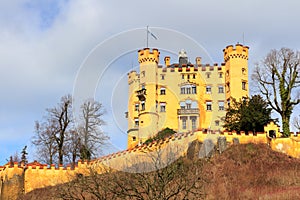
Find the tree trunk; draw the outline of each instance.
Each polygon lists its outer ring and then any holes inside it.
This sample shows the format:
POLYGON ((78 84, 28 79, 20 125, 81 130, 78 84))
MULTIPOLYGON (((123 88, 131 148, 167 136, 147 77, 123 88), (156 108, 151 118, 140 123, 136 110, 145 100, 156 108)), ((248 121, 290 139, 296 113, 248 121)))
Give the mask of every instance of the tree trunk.
POLYGON ((283 131, 283 136, 285 137, 289 137, 290 135, 290 130, 289 126, 290 116, 282 115, 282 119, 283 131))

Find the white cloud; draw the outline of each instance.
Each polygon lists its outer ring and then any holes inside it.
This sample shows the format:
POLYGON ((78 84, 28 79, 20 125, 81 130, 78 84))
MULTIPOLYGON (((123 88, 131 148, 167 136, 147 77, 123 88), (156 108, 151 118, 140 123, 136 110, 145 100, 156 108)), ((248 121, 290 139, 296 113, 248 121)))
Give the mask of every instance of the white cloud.
MULTIPOLYGON (((41 118, 45 108, 54 106, 64 94, 71 93, 75 77, 80 65, 91 49, 110 36, 129 29, 150 26, 171 28, 182 32, 192 37, 206 48, 210 55, 218 62, 222 62, 222 49, 229 44, 242 42, 244 33, 246 42, 250 47, 250 56, 249 65, 253 65, 254 61, 258 61, 272 48, 279 48, 283 46, 294 48, 299 48, 300 44, 299 39, 300 29, 297 25, 300 16, 298 10, 300 5, 299 1, 294 0, 286 2, 269 0, 263 1, 240 1, 236 0, 220 1, 215 0, 209 1, 164 1, 154 0, 150 2, 136 1, 121 1, 117 2, 92 0, 74 0, 70 1, 52 0, 41 1, 37 0, 11 0, 0 2, 0 82, 1 101, 0 117, 1 121, 0 128, 0 140, 14 135, 17 140, 28 137, 33 133, 29 123, 41 118)), ((6 146, 5 155, 0 157, 0 165, 4 163, 3 159, 14 153, 20 146, 15 146, 10 142, 6 146)), ((114 69, 111 73, 122 75, 123 71, 116 73, 119 69, 114 69)), ((115 127, 106 129, 115 131, 115 127)), ((132 63, 123 63, 128 66, 132 63)))

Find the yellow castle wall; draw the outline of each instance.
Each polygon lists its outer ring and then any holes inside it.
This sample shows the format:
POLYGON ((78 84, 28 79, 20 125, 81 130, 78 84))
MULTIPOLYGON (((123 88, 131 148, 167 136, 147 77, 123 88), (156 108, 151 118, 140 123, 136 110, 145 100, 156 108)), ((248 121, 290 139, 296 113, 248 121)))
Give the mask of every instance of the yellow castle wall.
POLYGON ((297 137, 293 135, 292 135, 288 138, 281 138, 271 139, 269 145, 270 143, 270 146, 273 150, 284 153, 288 155, 296 158, 300 158, 300 138, 297 137))
MULTIPOLYGON (((71 181, 79 173, 85 175, 89 175, 89 169, 92 168, 99 173, 107 172, 111 167, 114 170, 122 170, 134 172, 137 170, 155 170, 155 168, 143 165, 146 168, 141 168, 140 163, 152 163, 154 156, 161 156, 157 158, 164 160, 163 165, 166 165, 175 160, 169 158, 170 153, 176 154, 178 159, 178 157, 186 154, 189 144, 195 140, 202 142, 206 139, 211 139, 216 143, 218 137, 226 137, 226 141, 232 144, 233 139, 238 138, 240 144, 251 143, 258 143, 269 144, 272 149, 286 154, 293 157, 300 158, 300 139, 292 135, 290 138, 278 138, 272 139, 268 137, 266 133, 257 133, 257 135, 251 134, 247 135, 242 132, 238 134, 234 132, 224 132, 220 134, 210 134, 206 132, 198 131, 173 136, 160 141, 155 141, 148 145, 144 145, 109 155, 88 163, 79 162, 77 167, 73 170, 69 168, 51 168, 35 166, 28 166, 24 172, 24 168, 17 165, 0 167, 1 187, 2 189, 6 182, 17 176, 24 177, 24 185, 18 184, 11 188, 15 191, 22 191, 24 186, 24 192, 26 193, 38 188, 55 185, 71 181)), ((0 194, 1 198, 4 195, 10 200, 9 191, 4 191, 4 194, 0 194)))
POLYGON ((222 120, 225 116, 225 109, 219 111, 219 102, 223 102, 225 108, 229 97, 240 99, 249 95, 248 84, 248 47, 238 44, 227 46, 224 50, 224 61, 221 65, 215 64, 211 65, 207 64, 201 64, 201 58, 196 58, 195 64, 170 64, 170 57, 165 57, 165 61, 164 65, 159 65, 159 50, 146 48, 138 51, 138 58, 140 65, 139 73, 133 71, 128 74, 129 91, 128 108, 128 148, 132 148, 140 143, 142 143, 150 137, 154 136, 157 132, 167 127, 179 132, 187 132, 192 130, 191 117, 197 117, 196 126, 198 130, 206 129, 219 132, 223 130, 222 124, 222 120), (195 101, 198 105, 199 112, 193 112, 193 114, 178 114, 177 111, 180 107, 180 103, 188 100, 195 101), (180 87, 184 85, 196 85, 197 90, 196 94, 181 94, 180 87), (137 97, 137 91, 144 87, 146 90, 145 99, 145 110, 141 110, 141 102, 137 97), (187 128, 183 130, 182 117, 187 117, 187 128), (160 104, 166 104, 166 110, 161 113, 160 104), (207 102, 211 102, 212 106, 212 110, 207 110, 207 102), (139 111, 134 111, 135 104, 140 104, 139 111), (218 86, 223 86, 223 93, 219 92, 218 86), (161 88, 165 88, 165 94, 160 94, 161 88), (139 125, 135 126, 134 121, 139 119, 139 125), (246 82, 245 89, 242 88, 242 82, 246 82), (211 92, 206 91, 207 86, 211 87, 211 92), (225 85, 230 82, 230 89, 225 85))

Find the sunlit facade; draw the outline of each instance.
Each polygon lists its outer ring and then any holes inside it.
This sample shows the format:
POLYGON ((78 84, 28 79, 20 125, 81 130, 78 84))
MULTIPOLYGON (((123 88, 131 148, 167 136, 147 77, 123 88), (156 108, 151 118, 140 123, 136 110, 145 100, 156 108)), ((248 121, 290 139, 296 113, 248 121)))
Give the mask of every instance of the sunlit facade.
POLYGON ((178 63, 170 64, 170 57, 164 57, 164 64, 160 64, 159 59, 160 53, 158 49, 152 49, 147 48, 138 51, 139 72, 131 71, 128 75, 129 92, 128 107, 128 147, 130 148, 148 139, 164 128, 168 127, 178 132, 186 132, 198 130, 205 130, 213 132, 222 131, 222 120, 226 114, 225 109, 230 102, 230 98, 241 99, 249 95, 248 82, 248 47, 238 44, 234 46, 230 45, 223 50, 224 54, 224 61, 221 65, 215 64, 202 64, 200 57, 195 58, 195 62, 192 64, 184 50, 179 52, 178 63))

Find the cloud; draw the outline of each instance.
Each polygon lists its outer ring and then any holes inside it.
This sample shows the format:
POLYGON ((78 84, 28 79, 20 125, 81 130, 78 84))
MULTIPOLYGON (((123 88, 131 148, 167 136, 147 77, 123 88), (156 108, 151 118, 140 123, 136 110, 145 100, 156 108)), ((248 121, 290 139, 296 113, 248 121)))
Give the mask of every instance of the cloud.
MULTIPOLYGON (((217 63, 223 62, 222 49, 229 44, 242 43, 244 34, 244 40, 250 47, 250 55, 249 66, 252 67, 254 62, 260 60, 270 49, 285 46, 298 49, 300 45, 299 39, 300 29, 297 25, 300 16, 298 10, 300 3, 295 0, 284 2, 270 0, 262 1, 240 1, 236 0, 220 1, 215 0, 209 1, 163 1, 155 0, 148 2, 134 0, 117 2, 92 0, 43 0, 12 0, 0 2, 0 88, 1 96, 0 119, 0 139, 15 138, 4 144, 5 154, 0 156, 0 165, 4 162, 3 159, 14 153, 16 149, 20 149, 18 140, 28 140, 33 133, 33 122, 42 118, 45 108, 55 106, 61 96, 72 92, 74 81, 80 65, 91 50, 98 44, 110 36, 129 29, 149 26, 170 28, 184 33, 190 36, 203 46, 217 63)), ((127 71, 120 68, 124 65, 131 65, 131 61, 135 57, 130 57, 130 59, 122 60, 109 72, 113 75, 121 76, 127 71)), ((107 88, 118 81, 112 82, 108 79, 103 87, 107 88)), ((120 95, 126 94, 123 85, 119 85, 120 95)), ((120 106, 116 113, 123 113, 124 106, 120 106)), ((116 127, 108 127, 108 131, 118 131, 116 127)), ((123 103, 127 104, 126 99, 122 99, 123 103)), ((109 103, 109 99, 103 99, 109 103)), ((0 149, 1 155, 4 150, 0 149)), ((108 116, 108 120, 113 118, 108 116)))

